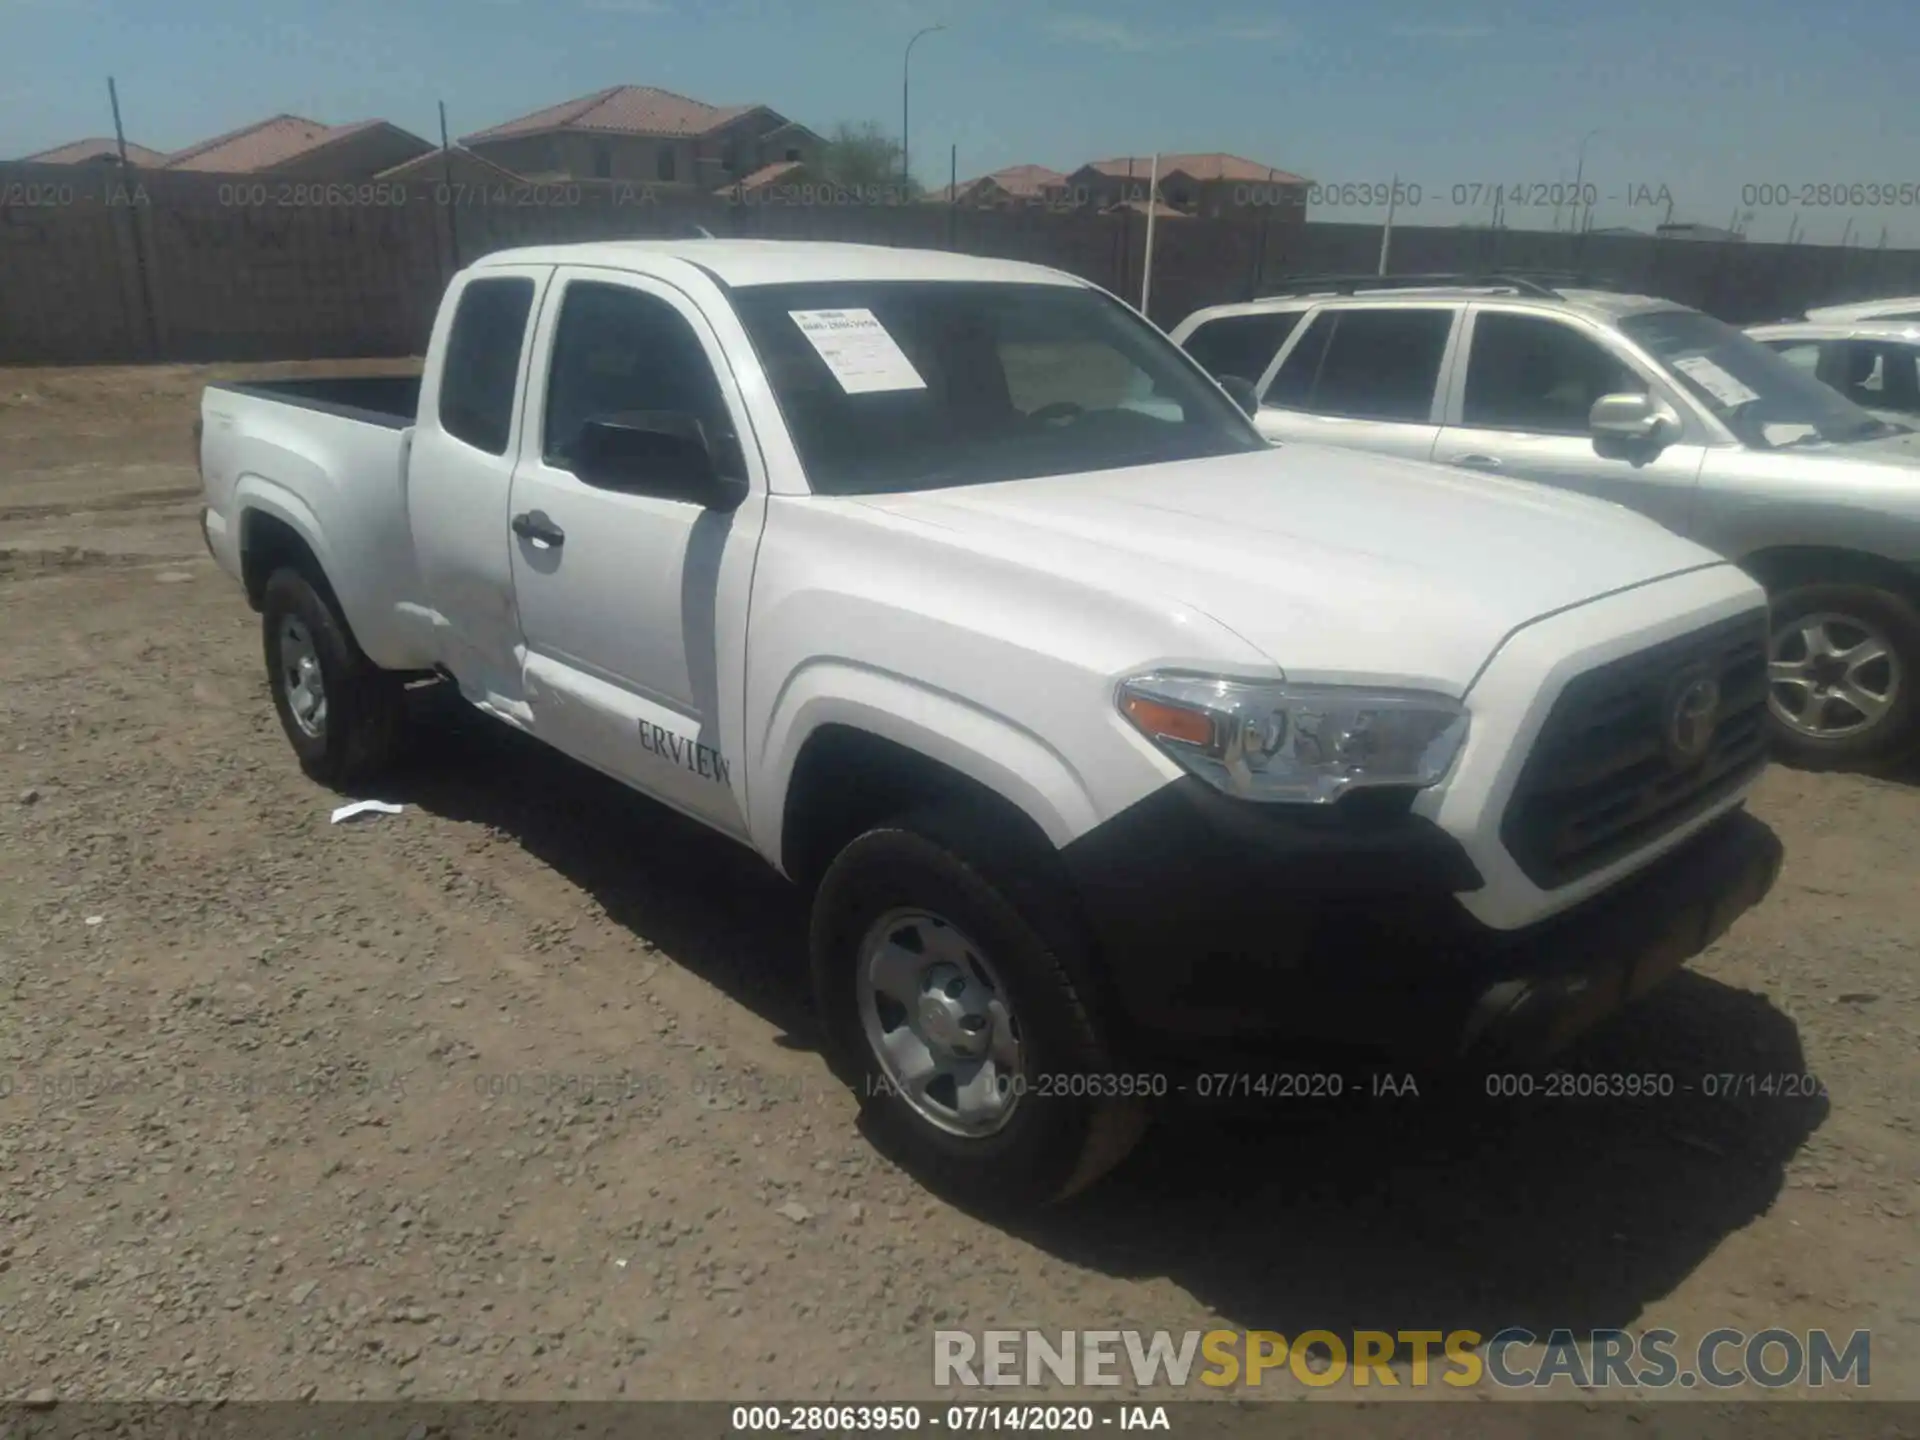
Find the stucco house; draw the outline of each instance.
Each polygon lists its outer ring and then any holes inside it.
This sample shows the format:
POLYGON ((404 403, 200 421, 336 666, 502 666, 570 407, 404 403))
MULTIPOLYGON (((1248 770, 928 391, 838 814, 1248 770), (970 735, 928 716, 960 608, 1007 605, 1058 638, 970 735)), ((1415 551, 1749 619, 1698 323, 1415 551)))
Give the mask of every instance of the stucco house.
MULTIPOLYGON (((18 163, 56 165, 97 165, 118 166, 121 162, 119 143, 114 138, 88 137, 22 157, 18 163)), ((166 154, 128 141, 126 148, 126 162, 135 167, 156 168, 164 162, 166 154)))
MULTIPOLYGON (((1220 218, 1267 211, 1276 219, 1304 221, 1310 180, 1279 168, 1221 152, 1159 155, 1156 192, 1161 203, 1187 215, 1220 218)), ((1103 210, 1129 204, 1145 204, 1154 167, 1153 156, 1125 156, 1090 162, 1066 176, 1066 193, 1075 200, 1103 210)))
POLYGON ((214 137, 168 155, 157 167, 168 171, 258 175, 286 179, 365 179, 435 149, 428 141, 379 119, 334 126, 289 114, 280 114, 214 137))
POLYGON ((623 85, 564 102, 462 137, 461 144, 480 156, 530 180, 620 180, 658 184, 685 184, 710 193, 778 164, 816 162, 825 140, 763 104, 716 106, 655 87, 623 85))

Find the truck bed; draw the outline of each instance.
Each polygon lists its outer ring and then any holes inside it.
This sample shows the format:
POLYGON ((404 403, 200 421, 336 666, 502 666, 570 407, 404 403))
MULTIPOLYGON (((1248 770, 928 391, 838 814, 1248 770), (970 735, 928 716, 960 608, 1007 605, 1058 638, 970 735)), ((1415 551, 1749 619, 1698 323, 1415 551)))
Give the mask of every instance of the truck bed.
POLYGON ((395 429, 409 427, 416 421, 421 384, 420 376, 387 376, 316 377, 238 382, 215 382, 207 388, 225 390, 395 429))
POLYGON ((303 535, 334 586, 356 639, 374 662, 395 670, 419 670, 424 631, 418 608, 420 592, 406 492, 407 467, 421 381, 415 376, 306 378, 209 384, 203 395, 200 449, 209 548, 230 573, 242 576, 240 518, 247 510, 303 535))

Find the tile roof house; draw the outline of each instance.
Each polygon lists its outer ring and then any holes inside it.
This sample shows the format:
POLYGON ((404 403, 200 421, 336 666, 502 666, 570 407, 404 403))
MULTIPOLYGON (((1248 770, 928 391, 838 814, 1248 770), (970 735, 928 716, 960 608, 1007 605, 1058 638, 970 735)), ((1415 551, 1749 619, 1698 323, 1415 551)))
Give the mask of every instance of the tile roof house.
POLYGON ((461 145, 505 168, 536 181, 603 179, 696 186, 711 192, 777 164, 815 162, 825 142, 820 136, 762 104, 716 106, 655 87, 623 84, 558 104, 462 137, 461 145))
MULTIPOLYGON (((1222 152, 1196 154, 1161 154, 1158 158, 1157 189, 1160 202, 1184 214, 1216 217, 1259 212, 1304 221, 1307 191, 1312 182, 1294 173, 1222 152)), ((1153 156, 1131 156, 1088 162, 1066 178, 1069 193, 1103 210, 1131 202, 1145 205, 1149 180, 1155 169, 1153 156)))
POLYGON ((369 177, 435 149, 428 142, 385 121, 371 120, 334 126, 283 113, 209 139, 166 156, 161 168, 177 172, 270 175, 286 178, 356 179, 369 177))
MULTIPOLYGON (((92 164, 118 165, 120 161, 119 143, 113 138, 88 137, 22 157, 20 163, 69 165, 92 164)), ((126 148, 126 159, 131 165, 150 168, 158 167, 165 160, 165 154, 128 141, 126 148)))
POLYGON ((445 184, 450 178, 453 184, 464 187, 524 184, 523 177, 459 145, 454 145, 444 152, 437 147, 376 174, 373 179, 384 182, 435 185, 445 184))
POLYGON ((1065 192, 1067 181, 1065 174, 1037 164, 1022 164, 1004 168, 962 183, 956 187, 944 186, 927 197, 930 201, 986 208, 1002 208, 1055 201, 1065 192))
POLYGON ((802 160, 781 160, 762 166, 757 170, 719 187, 714 193, 721 198, 751 203, 758 197, 771 198, 779 195, 785 188, 819 183, 818 178, 802 160))

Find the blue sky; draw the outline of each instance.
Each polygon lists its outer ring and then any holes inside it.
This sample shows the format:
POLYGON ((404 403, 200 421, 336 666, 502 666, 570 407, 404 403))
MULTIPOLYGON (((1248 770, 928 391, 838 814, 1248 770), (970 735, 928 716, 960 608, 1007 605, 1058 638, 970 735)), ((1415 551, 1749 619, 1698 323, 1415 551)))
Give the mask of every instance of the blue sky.
MULTIPOLYGON (((1309 6, 1252 0, 686 0, 0 0, 0 155, 19 155, 85 134, 111 133, 104 76, 116 75, 130 139, 167 150, 281 110, 335 123, 377 115, 432 138, 443 99, 456 135, 613 83, 652 83, 717 103, 761 101, 818 129, 869 118, 899 129, 902 45, 919 25, 946 24, 914 50, 912 137, 916 174, 933 184, 945 181, 949 145, 958 145, 962 178, 1023 160, 1065 167, 1110 154, 1222 149, 1328 182, 1405 180, 1424 192, 1403 223, 1454 223, 1453 186, 1570 181, 1581 139, 1591 131, 1584 174, 1603 195, 1594 223, 1649 225, 1661 215, 1625 203, 1633 187, 1667 188, 1677 218, 1725 224, 1751 185, 1920 181, 1920 5, 1908 0, 1693 0, 1614 0, 1606 6, 1569 6, 1565 0, 1355 0, 1309 6)), ((1855 241, 1920 244, 1920 205, 1815 206, 1800 211, 1801 234, 1837 242, 1851 213, 1855 241)), ((1793 210, 1758 202, 1749 230, 1756 239, 1785 238, 1793 210)), ((1550 226, 1553 212, 1508 208, 1509 224, 1550 226)), ((1316 218, 1380 219, 1379 210, 1320 208, 1316 218)))

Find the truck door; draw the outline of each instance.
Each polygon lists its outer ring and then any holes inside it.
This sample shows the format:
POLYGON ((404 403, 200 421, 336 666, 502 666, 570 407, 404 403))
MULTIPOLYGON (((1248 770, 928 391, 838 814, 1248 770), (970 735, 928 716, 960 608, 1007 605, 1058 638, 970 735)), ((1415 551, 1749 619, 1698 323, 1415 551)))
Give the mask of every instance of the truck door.
POLYGON ((522 420, 520 394, 528 339, 551 266, 501 266, 470 275, 449 292, 439 312, 422 390, 405 480, 408 515, 423 596, 439 638, 438 651, 468 700, 517 724, 526 724, 509 540, 509 497, 522 420))
POLYGON ((509 538, 515 595, 525 642, 524 687, 537 735, 673 807, 737 836, 746 834, 745 775, 741 760, 746 602, 767 492, 740 395, 713 327, 688 295, 667 281, 622 271, 577 267, 558 270, 535 336, 525 429, 512 490, 514 533, 509 538), (587 419, 638 412, 666 412, 699 421, 719 468, 750 481, 750 498, 730 513, 690 501, 596 486, 576 475, 572 456, 587 419))

